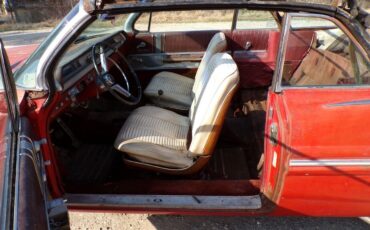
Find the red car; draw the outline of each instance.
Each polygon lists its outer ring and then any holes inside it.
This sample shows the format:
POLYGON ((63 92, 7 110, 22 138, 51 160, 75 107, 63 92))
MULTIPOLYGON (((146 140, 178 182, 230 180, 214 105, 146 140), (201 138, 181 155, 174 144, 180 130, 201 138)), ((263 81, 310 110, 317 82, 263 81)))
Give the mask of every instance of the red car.
POLYGON ((90 1, 80 2, 13 75, 2 44, 1 63, 1 159, 0 165, 1 221, 3 228, 40 228, 68 226, 67 209, 202 215, 298 215, 321 216, 370 216, 370 106, 370 39, 366 29, 369 25, 369 15, 353 1, 339 7, 324 5, 288 2, 234 1, 90 1))

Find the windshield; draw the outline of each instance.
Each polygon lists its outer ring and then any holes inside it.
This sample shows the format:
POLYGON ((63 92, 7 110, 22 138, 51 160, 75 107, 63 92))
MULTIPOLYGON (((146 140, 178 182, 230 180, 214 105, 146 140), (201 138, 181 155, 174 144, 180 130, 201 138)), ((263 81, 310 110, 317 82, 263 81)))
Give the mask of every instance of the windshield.
POLYGON ((66 63, 71 60, 71 58, 78 56, 82 52, 84 52, 91 47, 97 42, 103 38, 116 32, 124 30, 124 25, 128 16, 127 14, 117 16, 102 14, 103 15, 98 15, 97 19, 84 29, 81 33, 75 40, 67 49, 65 53, 62 56, 58 63, 58 66, 66 63))
POLYGON ((77 4, 66 17, 61 22, 46 38, 37 49, 29 58, 21 68, 14 73, 15 81, 17 86, 26 89, 32 89, 36 88, 36 76, 38 64, 42 56, 49 45, 55 38, 59 33, 78 12, 79 11, 79 7, 77 4))
POLYGON ((82 38, 96 37, 105 35, 113 33, 123 29, 124 24, 127 18, 127 14, 116 16, 104 14, 100 14, 102 15, 99 15, 97 20, 96 20, 87 27, 80 35, 77 39, 77 41, 82 38))

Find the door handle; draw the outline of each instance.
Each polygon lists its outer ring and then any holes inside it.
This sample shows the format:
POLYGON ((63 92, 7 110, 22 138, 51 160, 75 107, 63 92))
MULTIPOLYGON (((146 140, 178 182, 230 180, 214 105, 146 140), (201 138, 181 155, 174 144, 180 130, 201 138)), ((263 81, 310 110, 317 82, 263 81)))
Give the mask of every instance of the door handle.
POLYGON ((137 46, 136 48, 139 49, 145 48, 146 47, 146 43, 144 42, 140 42, 137 46))
POLYGON ((278 143, 278 127, 276 123, 272 123, 270 126, 270 135, 269 140, 270 138, 270 143, 274 146, 276 146, 278 143))
POLYGON ((251 46, 252 48, 252 43, 249 41, 248 40, 245 44, 244 50, 245 49, 246 50, 250 50, 251 46))

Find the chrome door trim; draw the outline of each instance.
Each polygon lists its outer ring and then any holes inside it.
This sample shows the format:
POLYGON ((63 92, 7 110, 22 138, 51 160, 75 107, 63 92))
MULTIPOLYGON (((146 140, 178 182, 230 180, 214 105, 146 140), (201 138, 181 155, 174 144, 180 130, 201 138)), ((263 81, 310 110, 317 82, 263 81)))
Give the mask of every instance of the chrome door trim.
POLYGON ((46 49, 42 55, 39 61, 36 72, 36 89, 48 90, 49 88, 47 81, 48 81, 44 75, 45 71, 56 53, 66 44, 73 35, 75 31, 82 27, 88 20, 92 18, 92 16, 84 10, 83 6, 80 1, 79 6, 79 10, 78 12, 59 33, 53 40, 46 49))
POLYGON ((294 159, 289 161, 289 166, 294 167, 311 167, 332 166, 370 166, 370 159, 359 159, 355 158, 357 159, 320 159, 314 160, 298 159, 294 159))
POLYGON ((325 106, 330 107, 336 107, 351 106, 368 105, 370 104, 370 99, 366 100, 356 100, 341 102, 328 104, 325 106))
POLYGON ((289 13, 284 16, 282 25, 282 29, 278 51, 276 59, 276 67, 274 73, 272 85, 272 88, 275 93, 279 93, 282 91, 281 87, 281 83, 283 72, 283 68, 285 60, 286 50, 287 46, 288 34, 290 29, 291 13, 290 15, 289 13))

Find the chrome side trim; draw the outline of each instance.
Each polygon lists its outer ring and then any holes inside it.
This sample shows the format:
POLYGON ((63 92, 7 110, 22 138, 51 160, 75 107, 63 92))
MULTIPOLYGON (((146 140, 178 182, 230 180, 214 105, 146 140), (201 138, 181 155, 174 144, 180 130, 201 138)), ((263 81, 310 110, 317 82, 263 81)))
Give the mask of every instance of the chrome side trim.
POLYGON ((67 200, 67 206, 89 207, 96 206, 102 208, 116 207, 125 208, 142 208, 165 209, 169 209, 214 210, 241 210, 260 209, 262 206, 260 195, 248 196, 219 196, 175 195, 110 195, 88 194, 66 194, 64 198, 67 200))
POLYGON ((370 99, 368 100, 356 100, 343 102, 328 104, 327 107, 335 107, 348 106, 365 105, 369 105, 370 103, 370 99))
POLYGON ((319 160, 290 160, 289 165, 289 166, 296 167, 308 167, 327 166, 370 166, 370 159, 321 159, 319 160))

